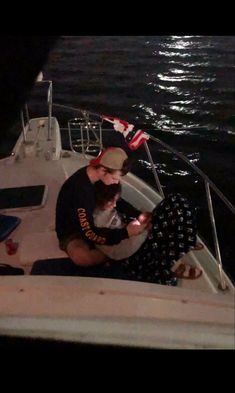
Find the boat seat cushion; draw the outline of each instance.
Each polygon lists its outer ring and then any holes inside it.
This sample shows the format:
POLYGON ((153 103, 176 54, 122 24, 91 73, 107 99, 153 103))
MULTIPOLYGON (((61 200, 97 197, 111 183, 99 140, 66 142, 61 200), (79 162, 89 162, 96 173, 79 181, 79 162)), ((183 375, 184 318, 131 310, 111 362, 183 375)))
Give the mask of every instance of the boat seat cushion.
POLYGON ((13 230, 20 224, 21 220, 19 217, 14 216, 4 215, 0 214, 0 242, 6 239, 13 230))
POLYGON ((73 276, 94 277, 109 278, 124 279, 128 279, 122 268, 120 264, 114 263, 109 266, 104 265, 84 267, 76 265, 73 262, 70 258, 60 258, 56 259, 51 259, 39 260, 35 261, 32 268, 30 275, 45 275, 68 276, 73 276))

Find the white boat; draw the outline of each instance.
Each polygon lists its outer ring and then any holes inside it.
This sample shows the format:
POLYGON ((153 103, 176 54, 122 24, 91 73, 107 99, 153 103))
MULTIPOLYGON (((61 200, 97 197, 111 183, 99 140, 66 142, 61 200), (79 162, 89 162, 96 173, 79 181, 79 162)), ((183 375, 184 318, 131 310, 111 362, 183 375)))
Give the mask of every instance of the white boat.
MULTIPOLYGON (((23 190, 32 187, 40 190, 40 198, 31 205, 27 202, 19 206, 14 204, 1 209, 0 213, 6 216, 17 216, 22 221, 8 236, 18 243, 17 252, 11 256, 7 254, 4 239, 0 244, 0 262, 22 268, 25 274, 0 276, 0 336, 56 340, 62 342, 131 348, 182 348, 200 349, 209 348, 234 349, 235 328, 234 323, 235 305, 233 284, 222 268, 215 226, 214 235, 217 254, 215 258, 205 244, 201 251, 190 251, 185 258, 187 262, 202 269, 203 275, 197 280, 179 280, 178 287, 173 287, 141 282, 106 278, 88 277, 70 277, 46 275, 29 275, 35 261, 68 257, 65 253, 59 249, 55 229, 55 206, 58 193, 63 182, 75 171, 89 162, 90 157, 85 148, 85 142, 81 141, 83 149, 79 154, 72 146, 70 151, 62 149, 60 126, 56 118, 52 116, 52 82, 49 80, 49 113, 44 117, 28 119, 26 125, 22 116, 23 130, 10 156, 0 160, 0 176, 1 190, 10 189, 23 190)), ((156 180, 161 189, 155 190, 143 180, 130 173, 122 179, 123 189, 123 198, 139 210, 151 211, 162 198, 162 190, 155 171, 156 180)), ((205 175, 211 217, 213 222, 213 212, 210 200, 210 188, 214 186, 205 175)), ((102 145, 101 134, 98 134, 98 142, 102 145)), ((150 164, 152 159, 148 149, 150 164)))

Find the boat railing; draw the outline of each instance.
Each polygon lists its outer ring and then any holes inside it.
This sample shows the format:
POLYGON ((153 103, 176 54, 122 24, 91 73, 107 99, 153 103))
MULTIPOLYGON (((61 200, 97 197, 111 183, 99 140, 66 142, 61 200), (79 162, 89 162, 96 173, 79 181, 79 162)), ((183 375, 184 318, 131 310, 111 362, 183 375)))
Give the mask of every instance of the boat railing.
MULTIPOLYGON (((193 163, 183 154, 179 152, 158 138, 151 135, 149 135, 150 139, 164 147, 165 149, 181 159, 181 160, 185 162, 203 179, 205 187, 206 193, 207 203, 212 229, 213 240, 215 249, 216 256, 216 260, 218 264, 220 280, 219 289, 226 290, 226 285, 223 274, 223 269, 220 248, 218 238, 216 225, 213 206, 212 201, 210 189, 212 189, 223 202, 232 213, 235 214, 235 208, 232 204, 226 197, 209 178, 204 172, 193 163)), ((145 147, 151 166, 158 189, 158 190, 162 197, 164 197, 164 193, 158 177, 158 175, 147 142, 144 142, 145 147)))
MULTIPOLYGON (((48 114, 48 133, 47 140, 50 141, 51 139, 51 127, 52 115, 53 99, 52 95, 53 89, 53 82, 50 80, 43 79, 43 74, 41 73, 40 72, 35 83, 36 84, 48 84, 47 96, 48 114)), ((23 133, 23 139, 25 144, 26 140, 26 128, 25 124, 29 124, 28 125, 30 131, 30 119, 28 107, 28 104, 26 103, 21 111, 21 121, 23 133), (26 120, 25 122, 25 118, 26 116, 26 120)))
POLYGON ((86 117, 83 118, 73 118, 68 120, 68 125, 69 141, 71 150, 77 152, 77 149, 81 148, 83 154, 88 153, 97 152, 101 151, 103 147, 102 136, 102 121, 94 121, 86 117), (78 138, 77 132, 79 132, 79 136, 78 138), (75 130, 75 136, 73 135, 75 130))

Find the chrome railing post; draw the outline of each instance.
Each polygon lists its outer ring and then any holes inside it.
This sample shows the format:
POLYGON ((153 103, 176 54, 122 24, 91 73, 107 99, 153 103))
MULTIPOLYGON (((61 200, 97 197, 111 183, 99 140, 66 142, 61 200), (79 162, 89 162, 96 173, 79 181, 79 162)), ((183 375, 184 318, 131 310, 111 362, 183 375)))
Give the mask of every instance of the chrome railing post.
POLYGON ((52 81, 50 80, 44 80, 43 78, 43 74, 44 73, 40 72, 36 80, 36 83, 49 83, 47 99, 48 105, 48 135, 47 140, 50 141, 51 139, 51 128, 52 110, 53 103, 52 100, 52 81))
POLYGON ((21 120, 22 124, 23 136, 24 144, 26 141, 26 133, 24 120, 23 109, 21 112, 21 120))
MULTIPOLYGON (((86 125, 85 126, 87 134, 88 136, 88 128, 87 123, 86 123, 80 125, 81 137, 81 144, 82 152, 83 156, 85 156, 84 141, 84 124, 86 125)), ((88 142, 89 144, 89 141, 88 142)))
POLYGON ((103 147, 103 141, 102 136, 103 138, 102 133, 102 123, 100 123, 99 126, 99 134, 100 146, 100 150, 98 151, 102 151, 103 147))
POLYGON ((69 142, 71 150, 73 151, 72 139, 70 125, 70 121, 68 121, 68 128, 69 142))
POLYGON ((48 96, 48 141, 51 140, 51 126, 52 110, 52 81, 49 81, 48 96))
POLYGON ((151 164, 152 171, 158 188, 158 190, 163 199, 165 197, 160 181, 154 164, 149 148, 147 143, 145 140, 144 145, 150 164, 151 164))
POLYGON ((25 105, 25 109, 27 121, 29 129, 30 130, 31 130, 30 125, 30 121, 28 107, 27 102, 25 105))
POLYGON ((217 233, 215 221, 213 208, 210 190, 209 184, 206 180, 205 184, 207 199, 209 212, 211 224, 212 224, 212 232, 214 244, 215 245, 216 259, 218 263, 220 278, 220 282, 219 289, 226 290, 226 284, 223 275, 223 271, 219 243, 217 233))

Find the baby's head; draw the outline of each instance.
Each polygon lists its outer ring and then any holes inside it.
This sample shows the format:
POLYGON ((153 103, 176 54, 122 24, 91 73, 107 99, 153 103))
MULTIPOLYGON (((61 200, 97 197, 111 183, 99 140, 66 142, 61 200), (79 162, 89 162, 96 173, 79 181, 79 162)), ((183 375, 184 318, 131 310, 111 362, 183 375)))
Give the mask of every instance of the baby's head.
POLYGON ((94 184, 95 190, 96 208, 97 208, 101 210, 111 210, 116 207, 116 204, 121 194, 121 185, 120 183, 116 184, 106 185, 101 181, 99 181, 94 184))

